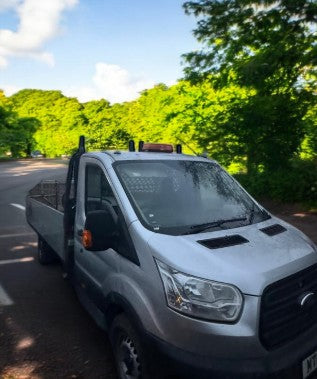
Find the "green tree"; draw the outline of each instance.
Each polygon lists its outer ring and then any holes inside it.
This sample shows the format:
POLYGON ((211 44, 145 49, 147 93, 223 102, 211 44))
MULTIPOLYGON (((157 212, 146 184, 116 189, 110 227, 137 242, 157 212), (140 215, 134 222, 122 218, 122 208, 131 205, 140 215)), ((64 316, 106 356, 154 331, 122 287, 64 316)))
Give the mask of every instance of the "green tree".
POLYGON ((203 50, 185 55, 186 59, 190 64, 187 70, 188 74, 195 75, 218 73, 229 75, 232 69, 237 73, 237 79, 243 84, 249 84, 263 91, 266 87, 271 94, 273 88, 279 90, 286 87, 291 87, 296 83, 301 86, 299 80, 309 73, 311 77, 316 76, 317 50, 317 37, 316 33, 317 13, 317 2, 309 0, 256 0, 226 0, 222 1, 212 0, 185 1, 184 8, 186 13, 199 17, 198 26, 194 31, 194 35, 204 46, 203 50))
POLYGON ((37 128, 39 127, 40 123, 36 118, 30 117, 19 118, 17 113, 12 110, 12 104, 10 100, 4 96, 3 92, 0 91, 0 150, 3 152, 10 151, 13 157, 28 156, 30 155, 32 147, 34 143, 33 135, 37 128))
POLYGON ((26 89, 17 93, 10 97, 13 107, 20 117, 33 117, 40 121, 40 125, 34 133, 35 146, 49 157, 53 157, 71 153, 77 145, 79 136, 84 133, 87 122, 87 120, 83 112, 83 105, 79 103, 77 99, 65 97, 60 91, 49 91, 26 89))
POLYGON ((187 81, 182 81, 170 88, 169 93, 172 99, 169 103, 167 116, 168 124, 167 129, 172 136, 171 140, 174 142, 180 142, 184 144, 185 150, 187 153, 207 151, 211 156, 227 166, 233 163, 243 163, 244 159, 247 154, 247 145, 245 140, 237 133, 236 128, 237 121, 232 123, 232 114, 236 114, 236 109, 241 107, 249 101, 252 91, 240 87, 236 85, 232 84, 220 89, 214 87, 210 81, 205 80, 201 83, 191 84, 187 81))
POLYGON ((16 121, 14 115, 3 106, 0 105, 0 153, 3 153, 2 154, 7 151, 10 150, 10 141, 12 137, 11 128, 12 128, 12 124, 16 121))
POLYGON ((317 106, 314 106, 309 108, 308 111, 304 118, 306 127, 305 130, 305 138, 302 145, 302 156, 305 158, 310 158, 317 157, 317 106))
POLYGON ((129 103, 119 104, 115 104, 111 107, 109 102, 103 99, 95 101, 91 101, 84 104, 84 114, 87 120, 86 133, 88 140, 87 147, 91 149, 105 150, 108 149, 119 149, 127 146, 127 142, 131 137, 127 131, 125 121, 128 110, 129 103))
POLYGON ((140 140, 156 142, 163 142, 166 134, 166 116, 167 106, 170 99, 169 88, 164 84, 161 83, 154 86, 153 88, 142 91, 140 97, 134 102, 129 115, 130 117, 130 128, 132 133, 140 140))
POLYGON ((316 78, 317 46, 316 24, 317 18, 317 3, 309 0, 265 0, 252 1, 248 0, 200 0, 185 2, 184 7, 187 14, 193 14, 200 19, 194 34, 203 47, 201 51, 186 54, 185 58, 189 65, 185 70, 186 77, 194 81, 208 80, 212 77, 217 85, 224 86, 233 83, 255 90, 254 95, 244 104, 232 107, 229 121, 238 140, 244 140, 248 146, 247 153, 248 169, 252 171, 263 165, 269 170, 285 166, 294 153, 298 151, 305 132, 303 119, 309 107, 316 103, 316 97, 313 93, 316 78))
POLYGON ((35 118, 31 117, 25 117, 23 118, 17 118, 11 126, 10 132, 7 134, 8 140, 7 142, 10 148, 13 157, 21 157, 30 156, 33 147, 35 143, 33 136, 35 132, 40 126, 40 121, 35 118))

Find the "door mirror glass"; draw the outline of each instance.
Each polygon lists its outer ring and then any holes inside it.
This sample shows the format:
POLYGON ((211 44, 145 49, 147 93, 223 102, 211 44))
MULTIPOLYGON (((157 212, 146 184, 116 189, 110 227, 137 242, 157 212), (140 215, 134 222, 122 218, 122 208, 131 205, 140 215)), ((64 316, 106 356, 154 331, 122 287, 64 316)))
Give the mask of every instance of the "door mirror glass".
POLYGON ((84 247, 88 250, 92 251, 96 251, 105 250, 109 248, 114 247, 117 228, 116 224, 110 212, 106 210, 97 210, 88 212, 86 216, 85 229, 83 232, 82 240, 84 247))

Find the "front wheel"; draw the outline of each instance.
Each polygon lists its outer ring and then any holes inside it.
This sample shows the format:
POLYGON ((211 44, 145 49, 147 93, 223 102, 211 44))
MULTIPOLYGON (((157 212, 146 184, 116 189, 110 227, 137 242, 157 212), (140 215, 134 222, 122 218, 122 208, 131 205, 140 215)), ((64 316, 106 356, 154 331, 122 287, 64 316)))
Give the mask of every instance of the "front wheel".
POLYGON ((38 259, 39 263, 43 265, 47 265, 56 261, 56 256, 54 252, 47 243, 44 239, 39 236, 38 239, 38 259))
POLYGON ((118 374, 120 379, 144 379, 149 378, 146 367, 147 365, 143 350, 140 343, 140 340, 135 330, 128 319, 124 314, 119 314, 114 320, 111 326, 110 333, 110 338, 116 363, 118 374))

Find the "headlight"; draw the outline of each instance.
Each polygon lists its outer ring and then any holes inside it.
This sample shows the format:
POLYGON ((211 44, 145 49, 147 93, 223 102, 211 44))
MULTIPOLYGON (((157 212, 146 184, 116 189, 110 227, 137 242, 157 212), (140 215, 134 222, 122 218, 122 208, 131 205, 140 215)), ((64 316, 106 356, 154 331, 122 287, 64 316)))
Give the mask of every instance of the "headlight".
POLYGON ((242 308, 243 300, 242 295, 238 289, 232 285, 198 278, 176 271, 167 265, 157 260, 156 261, 164 287, 168 306, 175 310, 190 316, 214 321, 227 322, 232 322, 236 321, 240 314, 242 308))

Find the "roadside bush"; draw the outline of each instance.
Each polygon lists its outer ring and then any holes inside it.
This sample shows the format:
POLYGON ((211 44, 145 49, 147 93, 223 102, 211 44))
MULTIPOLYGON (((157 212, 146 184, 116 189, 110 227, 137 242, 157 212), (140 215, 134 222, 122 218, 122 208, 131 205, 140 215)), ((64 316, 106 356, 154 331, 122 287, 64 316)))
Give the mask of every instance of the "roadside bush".
POLYGON ((298 159, 292 161, 290 167, 286 169, 280 169, 273 172, 259 172, 252 175, 244 174, 237 174, 233 176, 256 198, 265 198, 293 203, 298 202, 317 205, 317 160, 302 160, 298 159))

